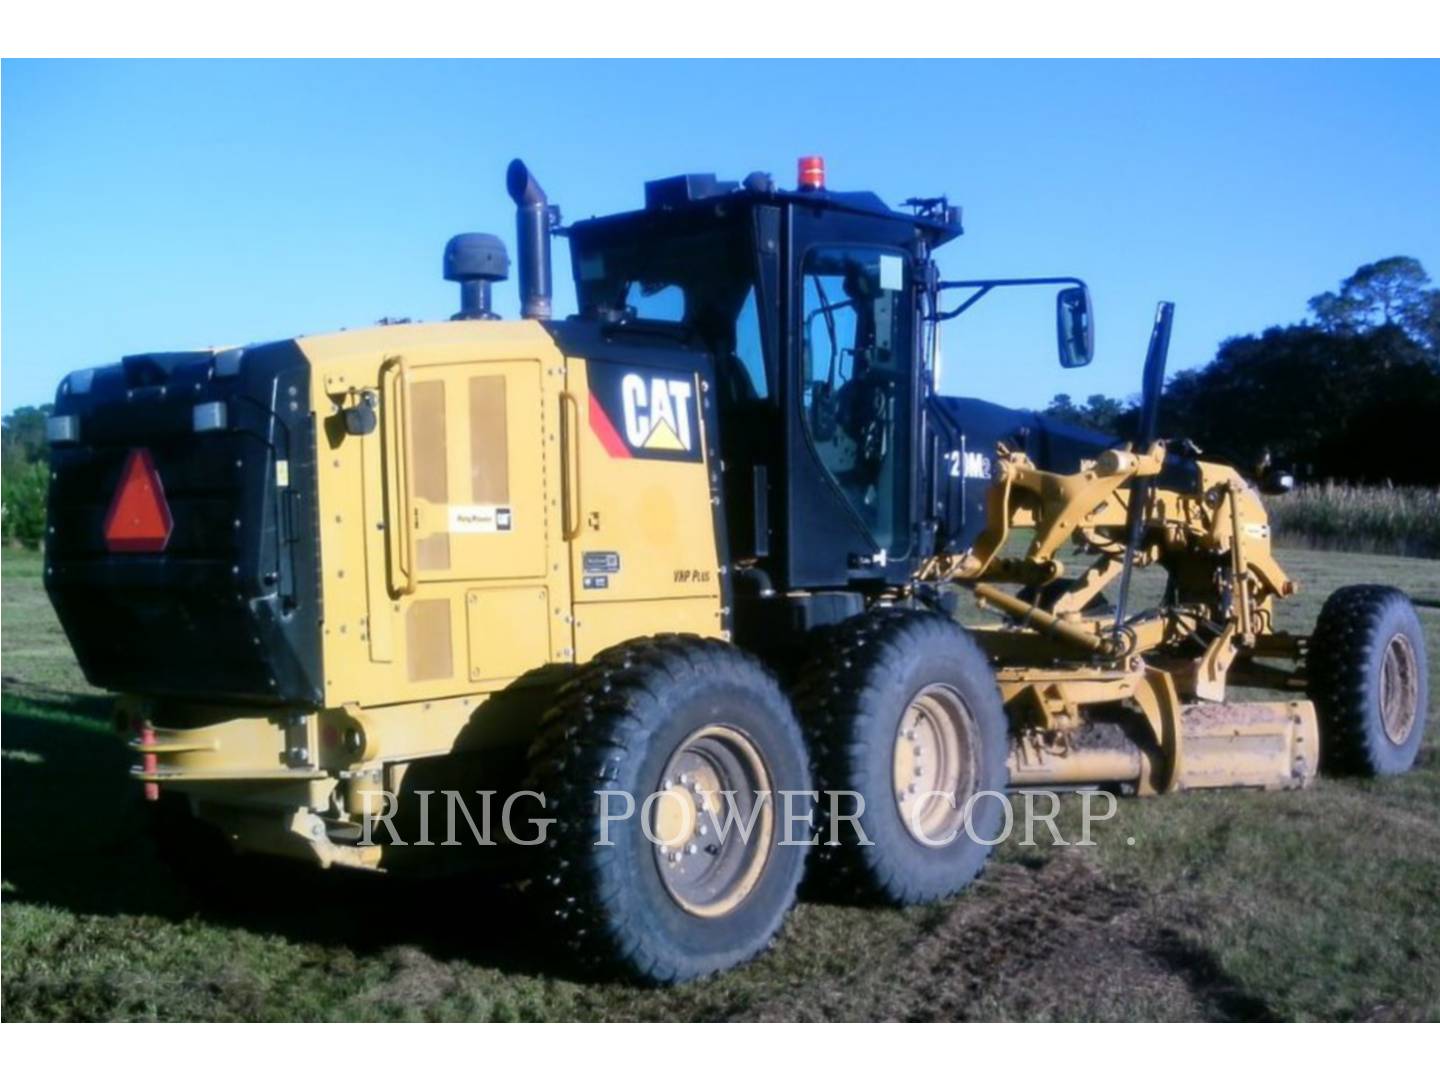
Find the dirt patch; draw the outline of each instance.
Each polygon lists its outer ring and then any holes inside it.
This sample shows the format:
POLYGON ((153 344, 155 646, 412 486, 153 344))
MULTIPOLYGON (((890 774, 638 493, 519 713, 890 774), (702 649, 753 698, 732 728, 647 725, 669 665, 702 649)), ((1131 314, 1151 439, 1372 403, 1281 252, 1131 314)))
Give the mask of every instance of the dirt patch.
POLYGON ((1147 912, 1143 894, 1106 882, 1081 853, 1067 852, 1043 862, 992 864, 983 882, 957 900, 927 909, 868 971, 855 971, 826 988, 809 988, 738 1011, 733 1019, 952 1021, 987 1019, 1261 1019, 1267 1015, 1262 1004, 1235 988, 1209 956, 1190 944, 1181 929, 1157 924, 1147 912))
POLYGON ((404 1013, 429 1009, 445 999, 457 989, 457 980, 449 966, 433 959, 422 950, 411 946, 401 946, 385 950, 383 957, 388 967, 387 976, 363 992, 358 998, 359 1004, 380 1006, 384 1010, 404 1013))

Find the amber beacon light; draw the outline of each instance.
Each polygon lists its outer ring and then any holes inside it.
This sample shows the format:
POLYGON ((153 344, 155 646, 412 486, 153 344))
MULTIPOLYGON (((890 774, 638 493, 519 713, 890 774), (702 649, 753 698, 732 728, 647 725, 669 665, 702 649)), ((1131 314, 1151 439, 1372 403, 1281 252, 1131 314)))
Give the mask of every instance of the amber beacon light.
POLYGON ((798 159, 798 185, 801 190, 814 190, 823 189, 825 185, 825 168, 823 156, 805 156, 798 159))

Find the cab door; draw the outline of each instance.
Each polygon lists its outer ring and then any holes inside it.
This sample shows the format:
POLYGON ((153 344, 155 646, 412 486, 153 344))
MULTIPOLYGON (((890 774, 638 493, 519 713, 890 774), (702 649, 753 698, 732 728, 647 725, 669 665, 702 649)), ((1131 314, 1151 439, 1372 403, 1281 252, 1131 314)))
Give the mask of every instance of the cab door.
POLYGON ((890 224, 843 213, 825 212, 793 222, 790 238, 791 289, 786 310, 792 353, 786 372, 787 488, 785 503, 786 587, 846 586, 862 580, 903 582, 915 560, 917 492, 915 401, 918 387, 918 319, 914 237, 890 224))

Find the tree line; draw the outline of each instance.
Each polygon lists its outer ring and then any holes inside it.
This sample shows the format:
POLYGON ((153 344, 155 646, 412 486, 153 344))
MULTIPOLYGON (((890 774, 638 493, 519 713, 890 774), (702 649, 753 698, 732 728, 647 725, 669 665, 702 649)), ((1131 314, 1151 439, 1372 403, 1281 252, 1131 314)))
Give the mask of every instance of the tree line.
POLYGON ((4 417, 0 433, 0 503, 0 530, 7 544, 37 545, 44 531, 46 498, 49 472, 45 422, 51 411, 49 404, 39 407, 22 407, 4 417))
MULTIPOLYGON (((1264 464, 1287 467, 1302 481, 1337 480, 1363 484, 1440 485, 1440 455, 1435 440, 1440 434, 1440 296, 1418 259, 1396 255, 1361 267, 1334 290, 1309 299, 1310 320, 1225 340, 1209 364, 1175 373, 1167 382, 1160 418, 1161 435, 1189 439, 1206 452, 1251 473, 1264 464)), ((1082 404, 1057 394, 1045 412, 1125 437, 1135 431, 1139 404, 1094 394, 1082 404)))
MULTIPOLYGON (((1417 259, 1398 255, 1360 267, 1335 290, 1310 298, 1311 320, 1226 340, 1208 365, 1175 373, 1168 381, 1161 413, 1161 434, 1191 440, 1208 454, 1226 459, 1247 472, 1267 464, 1293 469, 1302 481, 1328 479, 1369 483, 1440 486, 1440 294, 1417 259)), ((6 543, 37 544, 43 534, 48 467, 45 422, 51 406, 19 408, 4 418, 0 445, 3 503, 0 525, 6 543)), ((1053 397, 1045 413, 1126 437, 1135 430, 1139 403, 1096 394, 1079 404, 1064 394, 1053 397)))

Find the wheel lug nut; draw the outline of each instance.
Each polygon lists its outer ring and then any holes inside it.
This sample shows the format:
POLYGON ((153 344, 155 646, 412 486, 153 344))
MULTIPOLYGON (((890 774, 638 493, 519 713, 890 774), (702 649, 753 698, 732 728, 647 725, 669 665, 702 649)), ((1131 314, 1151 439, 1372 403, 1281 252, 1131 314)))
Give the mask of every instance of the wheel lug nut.
POLYGON ((690 843, 686 849, 686 853, 692 855, 698 853, 698 846, 694 843, 690 843))

